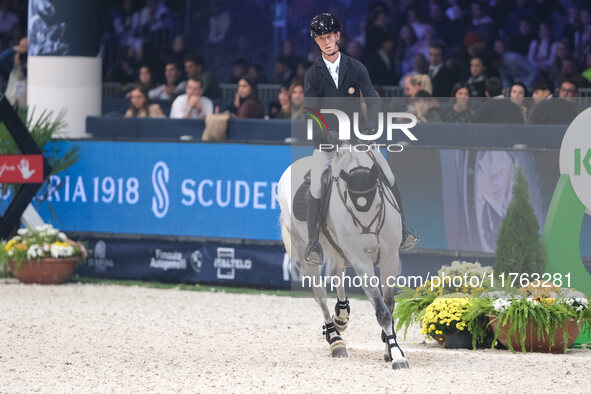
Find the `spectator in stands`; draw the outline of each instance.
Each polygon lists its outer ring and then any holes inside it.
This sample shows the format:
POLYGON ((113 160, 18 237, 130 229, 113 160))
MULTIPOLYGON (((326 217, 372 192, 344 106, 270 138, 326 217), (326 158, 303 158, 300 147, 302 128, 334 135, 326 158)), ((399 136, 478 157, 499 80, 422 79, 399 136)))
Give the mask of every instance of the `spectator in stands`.
POLYGON ((220 10, 219 6, 216 2, 212 2, 210 7, 209 30, 209 36, 208 40, 209 44, 213 46, 217 46, 224 42, 226 35, 230 28, 231 23, 230 16, 229 12, 220 10))
POLYGON ((13 12, 11 2, 8 0, 3 0, 0 7, 0 34, 7 34, 11 32, 14 27, 19 24, 19 18, 17 14, 13 12))
POLYGON ((275 119, 290 119, 291 115, 291 106, 289 94, 289 88, 285 85, 281 85, 278 92, 277 98, 277 102, 271 102, 269 112, 269 117, 275 119))
POLYGON ((407 77, 404 82, 404 95, 411 98, 415 97, 419 90, 424 90, 431 95, 432 89, 431 81, 428 75, 424 74, 419 74, 417 75, 412 75, 407 77))
POLYGON ((168 100, 172 100, 185 91, 187 85, 183 82, 180 82, 181 73, 176 63, 170 62, 165 65, 165 79, 166 83, 161 85, 160 86, 149 91, 149 95, 150 99, 168 100))
MULTIPOLYGON (((145 91, 149 92, 154 89, 155 89, 156 85, 152 77, 151 69, 148 66, 144 65, 139 68, 138 76, 137 87, 143 88, 145 91)), ((125 98, 130 98, 131 94, 131 91, 126 94, 125 98)))
POLYGON ((140 47, 142 41, 139 37, 141 28, 141 20, 140 15, 133 1, 134 0, 123 0, 119 9, 114 14, 112 23, 118 42, 122 46, 131 46, 140 47))
POLYGON ((532 96, 534 100, 535 106, 532 111, 530 119, 530 123, 535 124, 569 124, 577 116, 577 111, 575 107, 565 100, 560 98, 553 98, 554 87, 551 81, 544 79, 539 79, 532 85, 532 96))
POLYGON ((485 82, 485 94, 489 99, 484 102, 476 112, 472 118, 472 122, 477 123, 498 123, 515 124, 524 123, 524 119, 520 110, 512 101, 508 100, 503 96, 502 91, 503 87, 502 82, 498 77, 490 77, 485 82))
POLYGON ((412 70, 414 56, 418 54, 418 45, 419 45, 417 37, 413 29, 410 25, 404 25, 401 29, 399 34, 400 38, 400 44, 398 48, 396 57, 401 66, 401 70, 403 74, 407 73, 412 70))
POLYGON ((545 100, 553 98, 554 87, 551 81, 544 78, 540 78, 533 83, 532 88, 532 96, 533 100, 536 105, 545 100))
POLYGON ((413 101, 415 113, 419 123, 442 122, 442 115, 437 100, 435 100, 431 94, 424 90, 419 90, 415 96, 415 98, 413 101))
POLYGON ((293 73, 290 67, 288 60, 280 56, 275 62, 274 67, 274 71, 273 82, 278 84, 289 85, 293 77, 293 73))
POLYGON ((212 101, 207 97, 203 95, 203 90, 200 79, 190 78, 187 82, 186 93, 177 97, 172 104, 170 116, 172 118, 180 118, 203 119, 208 115, 212 114, 214 110, 212 101))
POLYGON ((281 55, 280 57, 286 62, 293 73, 294 73, 298 63, 300 59, 298 57, 294 52, 293 45, 293 41, 289 39, 283 40, 281 55))
POLYGON ((247 67, 248 67, 246 59, 242 58, 239 58, 234 61, 232 69, 232 75, 230 81, 230 83, 237 84, 239 80, 247 74, 247 67))
POLYGON ((538 75, 538 71, 535 66, 530 64, 525 57, 515 52, 506 52, 506 46, 503 40, 497 40, 494 45, 494 50, 497 57, 496 63, 498 67, 499 74, 502 80, 504 87, 509 88, 515 82, 522 82, 527 86, 531 86, 538 75))
POLYGON ((553 42, 551 29, 547 23, 541 23, 539 26, 538 38, 534 39, 530 44, 528 55, 528 62, 543 72, 549 73, 554 61, 556 49, 556 43, 553 42))
POLYGON ((294 81, 290 87, 289 92, 291 103, 291 119, 298 119, 302 120, 305 119, 305 108, 303 107, 304 101, 304 86, 303 79, 294 79, 294 81))
POLYGON ((527 87, 523 83, 517 82, 512 85, 509 92, 509 97, 512 102, 517 105, 520 110, 525 121, 527 121, 529 116, 529 103, 524 99, 528 96, 527 87))
POLYGON ((221 94, 219 85, 214 75, 210 72, 205 70, 203 57, 194 54, 190 54, 186 56, 184 64, 186 74, 188 79, 192 79, 200 81, 202 91, 204 96, 211 98, 219 98, 221 94))
POLYGON ((485 80, 487 79, 486 70, 483 61, 480 57, 473 57, 470 62, 470 71, 471 75, 467 82, 467 86, 470 88, 470 97, 485 97, 485 80))
POLYGON ((560 81, 567 79, 576 82, 577 86, 582 87, 588 87, 589 85, 588 81, 581 75, 579 68, 575 60, 571 57, 567 57, 562 60, 561 65, 561 69, 559 74, 561 77, 560 81))
POLYGON ((491 17, 490 17, 482 4, 474 1, 471 5, 471 11, 472 19, 471 24, 469 30, 476 32, 481 36, 486 44, 491 44, 494 38, 495 38, 494 23, 491 17))
POLYGON ((559 94, 559 98, 565 99, 565 100, 570 102, 574 102, 579 96, 578 86, 576 82, 572 80, 565 80, 560 84, 559 94))
POLYGON ((17 105, 21 108, 26 107, 27 79, 27 65, 28 43, 27 36, 20 40, 19 45, 9 48, 0 54, 0 66, 9 76, 7 86, 5 92, 6 97, 12 105, 17 105))
POLYGON ((171 25, 170 16, 170 12, 167 6, 160 0, 147 0, 145 7, 142 8, 140 12, 140 23, 144 31, 149 31, 156 32, 163 29, 170 30, 171 25))
POLYGON ((460 82, 455 84, 452 88, 452 95, 455 99, 452 105, 447 108, 443 113, 443 121, 447 122, 460 123, 469 122, 472 118, 474 114, 474 110, 470 106, 469 100, 471 96, 470 93, 470 89, 467 83, 460 82))
POLYGON ((449 97, 453 83, 453 78, 449 69, 444 64, 444 49, 442 44, 438 43, 431 43, 429 50, 429 77, 431 78, 432 88, 432 95, 435 97, 449 97))
POLYGON ((259 64, 252 64, 248 67, 248 71, 246 76, 256 85, 266 82, 262 72, 262 66, 259 64))
POLYGON ((388 34, 389 28, 389 17, 383 9, 378 9, 371 14, 371 19, 366 23, 365 38, 366 38, 365 43, 364 59, 368 59, 372 54, 380 49, 381 40, 384 35, 388 34))
POLYGON ((296 70, 296 74, 294 78, 303 79, 305 76, 306 71, 308 70, 311 65, 312 64, 305 60, 300 60, 297 65, 296 70))
POLYGON ((519 21, 518 28, 518 34, 511 37, 511 50, 524 56, 528 55, 530 44, 535 38, 533 31, 533 23, 529 15, 523 15, 519 21))
POLYGON ((238 118, 264 118, 264 108, 260 101, 259 102, 258 91, 256 85, 249 77, 245 77, 239 80, 237 91, 231 112, 234 112, 238 118))
POLYGON ((513 37, 517 35, 519 31, 519 21, 526 16, 535 15, 535 9, 533 5, 531 5, 529 0, 516 0, 515 2, 516 4, 511 9, 510 13, 509 13, 504 26, 504 30, 508 35, 513 37))
POLYGON ((125 114, 125 117, 130 118, 159 117, 164 117, 163 111, 158 104, 150 104, 148 93, 146 89, 142 87, 134 88, 130 93, 130 97, 131 103, 130 107, 125 114))
POLYGON ((185 45, 185 41, 182 35, 178 33, 174 38, 172 42, 171 51, 169 55, 171 61, 178 65, 184 64, 185 59, 187 55, 186 47, 185 45))
POLYGON ((397 79, 396 78, 396 73, 394 60, 393 56, 395 47, 395 41, 393 37, 388 34, 381 35, 381 41, 379 49, 369 56, 367 63, 367 69, 373 83, 377 85, 393 85, 397 79))
POLYGON ((426 74, 428 71, 428 62, 423 54, 416 54, 413 58, 413 62, 412 69, 403 75, 399 82, 399 86, 404 86, 404 80, 409 76, 420 74, 426 74))
MULTIPOLYGON (((363 47, 359 41, 355 40, 351 40, 347 42, 346 47, 344 52, 350 56, 360 61, 363 53, 363 47)), ((309 61, 308 64, 312 64, 309 61)))

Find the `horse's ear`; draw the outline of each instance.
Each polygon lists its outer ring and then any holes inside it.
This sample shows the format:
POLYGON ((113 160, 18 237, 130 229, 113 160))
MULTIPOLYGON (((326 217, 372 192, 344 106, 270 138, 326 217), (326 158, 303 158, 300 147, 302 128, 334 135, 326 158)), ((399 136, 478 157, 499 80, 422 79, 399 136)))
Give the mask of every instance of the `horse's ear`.
POLYGON ((341 170, 339 175, 347 184, 349 181, 349 174, 343 170, 341 170))

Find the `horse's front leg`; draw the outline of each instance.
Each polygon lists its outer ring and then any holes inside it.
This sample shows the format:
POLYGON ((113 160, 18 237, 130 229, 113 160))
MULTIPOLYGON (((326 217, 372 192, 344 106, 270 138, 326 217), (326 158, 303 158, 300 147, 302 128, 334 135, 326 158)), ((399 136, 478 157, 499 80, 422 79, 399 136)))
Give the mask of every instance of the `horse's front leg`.
POLYGON ((346 269, 343 265, 336 269, 334 275, 340 278, 339 282, 334 283, 338 285, 334 287, 336 287, 337 295, 338 299, 335 305, 335 312, 332 319, 337 329, 342 333, 347 327, 349 322, 350 310, 349 301, 346 297, 343 278, 346 269))
POLYGON ((342 338, 338 329, 335 325, 331 316, 327 303, 327 293, 320 270, 321 266, 305 263, 303 265, 305 274, 309 278, 315 300, 320 307, 322 312, 324 321, 323 330, 323 335, 330 346, 332 357, 347 357, 346 345, 342 338))
MULTIPOLYGON (((393 258, 393 262, 387 264, 383 264, 380 268, 380 279, 382 286, 382 290, 384 302, 389 312, 390 317, 392 317, 395 306, 395 300, 394 296, 395 290, 394 282, 396 273, 397 273, 399 262, 399 257, 397 253, 393 258)), ((382 340, 385 344, 385 348, 384 361, 393 361, 392 356, 397 355, 398 351, 392 351, 392 347, 394 343, 400 354, 404 359, 403 353, 396 341, 396 333, 392 324, 392 330, 393 342, 387 338, 388 333, 382 331, 382 340)))
POLYGON ((393 327, 393 320, 392 313, 386 304, 381 294, 379 281, 374 270, 373 264, 357 263, 354 266, 358 276, 362 277, 363 289, 365 293, 375 309, 377 320, 382 329, 382 339, 388 346, 388 353, 392 362, 392 369, 399 369, 408 368, 408 363, 404 355, 397 342, 393 327))

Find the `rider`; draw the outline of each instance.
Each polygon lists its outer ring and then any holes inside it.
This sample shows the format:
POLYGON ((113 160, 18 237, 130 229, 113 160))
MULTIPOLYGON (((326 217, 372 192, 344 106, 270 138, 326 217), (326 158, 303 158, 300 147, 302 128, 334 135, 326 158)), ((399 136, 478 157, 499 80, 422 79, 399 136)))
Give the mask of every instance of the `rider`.
MULTIPOLYGON (((310 26, 310 33, 323 55, 315 61, 305 74, 304 90, 306 98, 315 97, 360 97, 360 93, 365 97, 378 97, 373 87, 366 68, 362 63, 340 52, 338 46, 341 34, 341 26, 338 20, 331 14, 324 13, 313 17, 310 26)), ((323 260, 323 253, 319 241, 319 224, 321 205, 322 172, 329 166, 334 155, 334 151, 319 151, 315 132, 314 144, 313 163, 311 171, 311 181, 307 207, 308 245, 305 257, 306 261, 317 264, 321 264, 323 260)), ((399 207, 402 221, 403 231, 402 249, 409 249, 415 246, 418 241, 418 237, 407 229, 399 191, 393 174, 383 155, 379 152, 374 156, 388 182, 399 207)), ((374 100, 366 100, 368 107, 378 103, 374 100)))

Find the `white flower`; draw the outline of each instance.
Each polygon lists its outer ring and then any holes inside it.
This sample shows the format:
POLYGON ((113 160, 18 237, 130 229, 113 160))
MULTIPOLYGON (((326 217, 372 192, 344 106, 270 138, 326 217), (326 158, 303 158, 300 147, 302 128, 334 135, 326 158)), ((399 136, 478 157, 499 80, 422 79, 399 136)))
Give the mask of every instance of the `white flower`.
POLYGON ((511 305, 511 300, 504 299, 498 298, 500 299, 495 299, 493 302, 493 308, 498 312, 502 312, 508 309, 511 305))
POLYGON ((59 232, 58 235, 58 239, 63 242, 66 242, 67 241, 67 237, 65 233, 61 232, 59 232))
POLYGON ((46 243, 43 244, 43 249, 45 252, 49 252, 50 250, 50 245, 46 243))
POLYGON ((13 256, 14 252, 15 251, 11 249, 11 250, 8 251, 8 255, 11 256, 13 256))
POLYGON ((42 256, 43 255, 43 251, 39 244, 34 244, 29 247, 27 251, 27 258, 31 259, 35 259, 42 256))
POLYGON ((21 228, 17 230, 17 234, 23 236, 27 235, 29 231, 27 228, 21 228))
POLYGON ((54 236, 58 234, 59 232, 58 230, 51 228, 46 231, 46 234, 49 236, 54 236))

